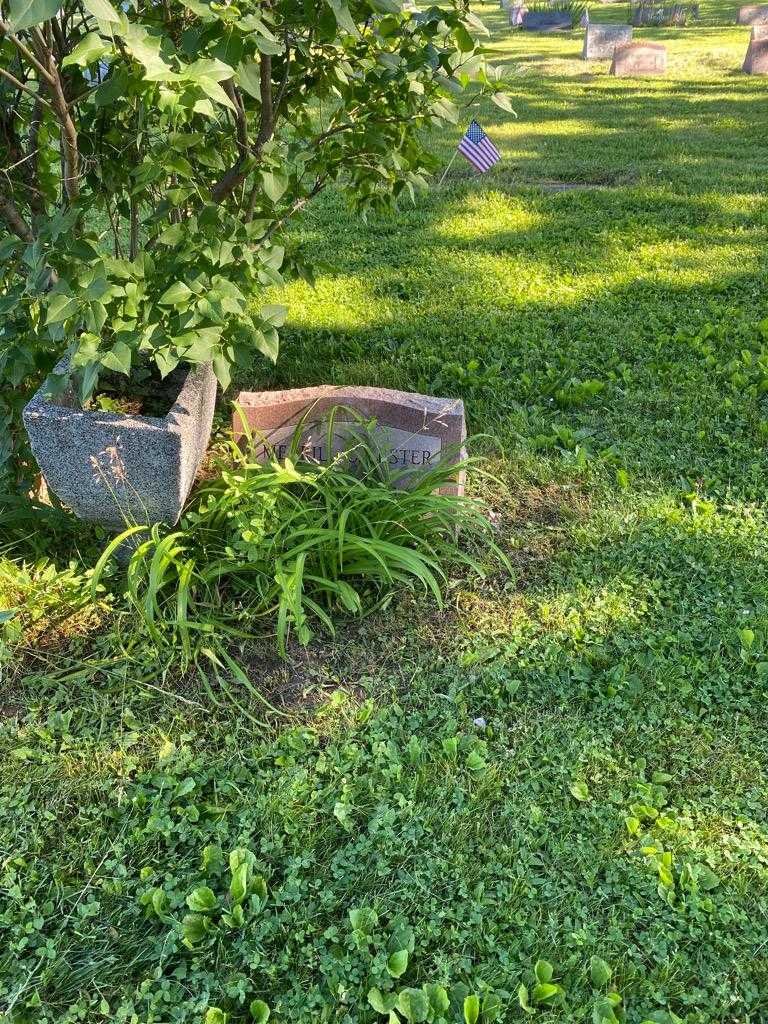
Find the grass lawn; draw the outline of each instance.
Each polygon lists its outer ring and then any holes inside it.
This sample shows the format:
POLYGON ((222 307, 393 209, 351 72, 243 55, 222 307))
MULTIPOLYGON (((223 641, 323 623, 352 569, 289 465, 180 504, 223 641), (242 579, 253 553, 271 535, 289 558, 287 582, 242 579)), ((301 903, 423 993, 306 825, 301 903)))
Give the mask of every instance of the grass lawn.
MULTIPOLYGON (((305 244, 325 265, 314 291, 302 282, 284 289, 290 312, 279 365, 238 381, 253 388, 337 382, 372 384, 464 397, 476 448, 500 483, 471 483, 493 503, 516 576, 479 582, 455 576, 445 611, 418 593, 282 662, 259 648, 243 652, 252 682, 284 711, 277 718, 234 680, 225 695, 156 668, 150 651, 134 651, 130 623, 88 606, 62 624, 56 619, 94 559, 91 535, 73 530, 15 541, 0 563, 0 594, 26 606, 24 643, 7 650, 0 689, 0 1022, 241 1023, 257 998, 283 1023, 386 1021, 367 997, 439 982, 453 1002, 429 1018, 460 1021, 465 994, 479 995, 482 1021, 547 1020, 755 1024, 768 1020, 768 539, 765 496, 768 428, 768 81, 740 75, 750 29, 733 25, 735 6, 704 1, 700 25, 635 32, 669 47, 669 73, 663 80, 619 80, 580 60, 581 32, 552 36, 509 34, 495 5, 472 5, 490 26, 495 57, 515 69, 515 121, 491 105, 477 115, 505 159, 482 179, 461 162, 414 207, 363 224, 336 193, 319 200, 302 226, 305 244), (236 847, 234 888, 243 859, 260 875, 233 921, 229 853, 236 847)), ((624 5, 592 8, 592 21, 624 20, 624 5)), ((461 130, 434 140, 447 165, 461 130)), ((418 995, 401 997, 402 1016, 421 1021, 418 995)))

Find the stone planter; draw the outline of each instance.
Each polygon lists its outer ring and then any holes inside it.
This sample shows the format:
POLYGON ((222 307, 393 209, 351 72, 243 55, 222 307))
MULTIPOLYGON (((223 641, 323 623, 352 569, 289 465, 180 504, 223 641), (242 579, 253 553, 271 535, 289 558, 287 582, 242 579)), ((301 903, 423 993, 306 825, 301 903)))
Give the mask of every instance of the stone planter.
MULTIPOLYGON (((24 409, 23 417, 31 447, 49 488, 82 519, 97 522, 118 531, 129 525, 160 522, 175 525, 206 451, 212 425, 217 383, 210 364, 178 370, 180 389, 176 401, 164 418, 82 410, 71 392, 49 401, 40 389, 24 409)), ((56 366, 57 373, 67 369, 67 357, 56 366)))

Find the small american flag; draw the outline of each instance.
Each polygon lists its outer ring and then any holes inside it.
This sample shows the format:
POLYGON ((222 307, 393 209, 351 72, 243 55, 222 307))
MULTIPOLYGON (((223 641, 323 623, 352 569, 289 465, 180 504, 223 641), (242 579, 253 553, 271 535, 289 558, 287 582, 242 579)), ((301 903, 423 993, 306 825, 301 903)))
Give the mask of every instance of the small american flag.
POLYGON ((473 119, 458 146, 458 150, 478 171, 482 173, 488 170, 501 159, 500 154, 478 123, 473 119))

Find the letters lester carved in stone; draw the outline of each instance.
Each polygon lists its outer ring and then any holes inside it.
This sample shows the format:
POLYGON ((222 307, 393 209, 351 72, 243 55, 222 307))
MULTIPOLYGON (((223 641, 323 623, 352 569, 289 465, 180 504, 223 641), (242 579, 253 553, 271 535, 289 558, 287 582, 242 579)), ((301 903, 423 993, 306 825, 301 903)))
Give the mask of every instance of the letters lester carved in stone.
POLYGON ((628 44, 632 41, 633 26, 623 25, 619 26, 595 23, 589 23, 586 29, 582 54, 582 59, 587 60, 612 59, 616 46, 628 44))
POLYGON ((661 75, 666 71, 667 63, 667 52, 664 45, 647 42, 633 42, 615 48, 610 70, 610 74, 619 77, 639 77, 661 75))
MULTIPOLYGON (((397 478, 397 486, 407 486, 409 478, 429 470, 445 458, 452 464, 461 461, 466 433, 463 402, 458 399, 445 399, 381 388, 322 386, 274 392, 241 392, 237 402, 253 435, 257 459, 267 462, 271 457, 286 458, 298 423, 303 420, 301 458, 326 464, 337 457, 346 469, 358 475, 370 467, 370 450, 397 478), (374 426, 368 437, 365 454, 361 453, 361 433, 366 430, 354 414, 365 422, 374 421, 374 426), (334 408, 333 435, 329 452, 328 437, 329 414, 334 408)), ((233 430, 236 441, 246 433, 236 409, 233 415, 233 430)), ((458 472, 455 486, 443 488, 444 492, 463 494, 464 472, 458 472)))

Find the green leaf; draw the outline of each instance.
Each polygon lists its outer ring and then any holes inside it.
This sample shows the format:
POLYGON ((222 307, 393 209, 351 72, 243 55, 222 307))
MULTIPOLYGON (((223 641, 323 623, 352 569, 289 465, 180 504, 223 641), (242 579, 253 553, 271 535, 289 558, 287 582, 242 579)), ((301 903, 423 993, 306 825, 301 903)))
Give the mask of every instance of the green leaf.
POLYGON ((83 0, 84 6, 97 20, 106 22, 117 23, 121 22, 120 16, 111 4, 106 0, 83 0))
POLYGON ((535 963, 534 971, 537 981, 541 983, 547 983, 551 981, 554 971, 552 964, 545 960, 540 959, 535 963))
POLYGON ((240 64, 237 70, 237 80, 240 87, 250 96, 260 101, 261 97, 259 64, 255 61, 248 61, 240 64))
POLYGON ((406 988, 399 993, 396 1005, 398 1010, 410 1024, 417 1024, 427 1020, 430 1008, 427 996, 423 990, 412 988, 406 988))
POLYGON ((487 992, 483 999, 481 1007, 481 1017, 484 1024, 490 1024, 498 1018, 502 1010, 502 1003, 500 997, 494 992, 487 992))
POLYGON ((152 81, 173 81, 179 78, 160 55, 161 38, 150 34, 144 26, 135 22, 127 22, 124 31, 121 30, 126 48, 133 58, 145 67, 145 79, 152 81))
POLYGON ((207 79, 219 82, 232 78, 235 70, 225 62, 215 58, 200 58, 185 68, 185 76, 192 81, 199 81, 207 79))
POLYGON ((282 172, 264 170, 261 174, 264 190, 271 201, 275 203, 280 199, 286 190, 288 185, 288 176, 282 172))
POLYGON ((559 997, 562 993, 562 989, 560 985, 549 983, 540 983, 535 986, 532 995, 535 1003, 551 1003, 559 997))
POLYGON ((195 80, 197 85, 203 90, 210 99, 236 112, 235 106, 218 81, 211 77, 204 76, 195 80))
POLYGON ((639 835, 641 827, 641 822, 639 818, 632 816, 627 816, 624 820, 626 828, 630 835, 639 835))
POLYGON ((526 1013, 533 1014, 534 1010, 531 1006, 529 1000, 529 993, 527 987, 521 983, 518 989, 517 993, 519 1005, 526 1013))
POLYGON ((403 949, 392 953, 389 957, 387 963, 387 970, 390 975, 395 978, 399 978, 404 974, 407 969, 409 956, 407 950, 403 949))
POLYGON ((182 923, 182 935, 184 944, 189 948, 193 948, 197 944, 202 941, 205 935, 211 927, 211 923, 210 919, 199 914, 189 914, 184 916, 182 923))
POLYGON ((453 34, 460 51, 467 53, 475 50, 475 41, 463 25, 458 25, 453 29, 453 34))
POLYGON ((288 311, 288 307, 280 304, 274 304, 262 306, 259 316, 273 327, 278 328, 284 325, 288 311))
POLYGON ((111 46, 101 39, 97 32, 90 32, 81 40, 70 54, 66 56, 62 62, 62 68, 71 65, 85 66, 96 61, 111 50, 111 46))
POLYGON ((264 331, 257 331, 252 334, 252 341, 256 348, 274 363, 276 361, 279 350, 279 337, 277 333, 274 329, 268 329, 264 331))
POLYGON ((213 369, 219 383, 223 391, 226 391, 231 382, 231 363, 222 353, 218 353, 212 360, 213 369))
POLYGON ((593 956, 590 963, 590 974, 591 980, 594 986, 600 988, 604 987, 610 981, 612 973, 611 969, 607 962, 599 957, 593 956))
POLYGON ((513 108, 509 97, 504 92, 496 92, 492 94, 491 98, 494 103, 503 110, 517 117, 516 113, 513 108))
POLYGON ((117 341, 111 350, 107 351, 100 355, 101 364, 106 368, 127 375, 130 373, 132 357, 132 349, 122 341, 117 341))
POLYGON ((204 1020, 204 1024, 227 1024, 228 1016, 224 1011, 217 1007, 212 1007, 207 1010, 204 1020))
POLYGON ((383 993, 376 987, 369 989, 367 998, 370 1005, 377 1013, 384 1014, 390 1013, 396 1004, 397 998, 395 993, 383 993))
POLYGON ((423 985, 431 1007, 436 1014, 442 1015, 450 1008, 450 1000, 446 989, 441 985, 437 983, 423 985))
POLYGON ((166 290, 158 301, 158 305, 181 305, 187 302, 193 293, 189 287, 182 281, 177 281, 166 289, 166 290))
POLYGON ((582 802, 588 801, 590 798, 590 791, 585 782, 577 781, 570 785, 569 789, 572 795, 577 801, 582 802))
POLYGON ((276 55, 283 52, 285 46, 280 42, 260 35, 256 35, 255 40, 256 46, 260 53, 267 55, 276 55))
MULTIPOLYGON (((413 930, 408 924, 401 922, 397 922, 393 924, 393 930, 388 942, 388 952, 396 952, 401 949, 405 949, 410 953, 414 952, 415 945, 415 936, 413 930)), ((354 601, 350 610, 357 606, 354 601)))
POLYGON ((78 308, 78 302, 76 298, 62 293, 53 296, 49 305, 47 313, 46 324, 50 324, 62 322, 75 313, 78 308))
POLYGON ((249 872, 249 867, 247 863, 241 863, 233 872, 230 887, 230 894, 235 905, 240 904, 244 901, 247 893, 249 872))
POLYGON ((180 361, 180 357, 168 349, 158 349, 153 354, 154 359, 163 379, 176 368, 180 361))
POLYGON ((374 910, 365 907, 351 909, 348 914, 353 929, 367 936, 371 935, 378 922, 378 916, 374 910))
POLYGON ((329 5, 333 11, 338 27, 352 35, 357 36, 359 33, 348 6, 344 0, 328 0, 329 5))
POLYGON ((473 993, 465 997, 463 1005, 463 1013, 465 1024, 477 1024, 480 1011, 480 1005, 478 996, 473 993))
POLYGON ((11 30, 15 33, 46 21, 55 16, 60 6, 60 0, 10 0, 9 7, 9 18, 11 30))
POLYGON ((186 902, 190 910, 197 912, 209 912, 216 908, 218 900, 212 890, 207 886, 201 886, 197 888, 187 897, 186 902))
POLYGON ((210 844, 203 847, 202 860, 202 868, 204 872, 220 873, 223 868, 224 861, 222 848, 215 844, 210 844))
POLYGON ((257 1024, 265 1024, 269 1019, 271 1011, 267 1003, 260 999, 254 999, 250 1004, 249 1009, 250 1015, 257 1024))

